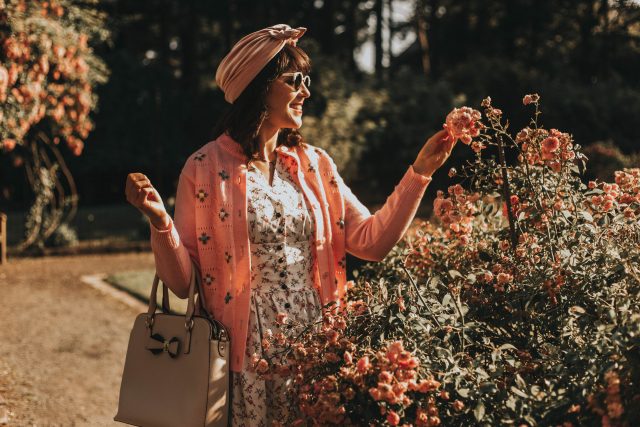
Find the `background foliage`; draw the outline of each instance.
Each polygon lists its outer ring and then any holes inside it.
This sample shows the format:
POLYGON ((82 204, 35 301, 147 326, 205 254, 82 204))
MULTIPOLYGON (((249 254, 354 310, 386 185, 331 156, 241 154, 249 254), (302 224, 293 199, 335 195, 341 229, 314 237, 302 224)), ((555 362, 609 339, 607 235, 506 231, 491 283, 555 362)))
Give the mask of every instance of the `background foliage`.
MULTIPOLYGON (((166 199, 174 193, 179 171, 187 155, 213 137, 212 130, 226 104, 213 79, 217 64, 235 41, 248 32, 279 22, 310 29, 300 42, 314 60, 312 93, 302 129, 311 143, 326 147, 334 156, 357 193, 370 202, 383 202, 427 137, 439 128, 448 109, 466 102, 476 104, 489 93, 507 110, 519 103, 519 94, 535 91, 545 97, 548 125, 562 127, 585 145, 599 141, 610 141, 626 154, 632 153, 639 134, 634 119, 640 111, 640 93, 636 76, 640 71, 638 7, 636 2, 592 0, 568 1, 471 1, 462 3, 449 0, 324 0, 257 2, 248 0, 202 1, 142 0, 134 2, 109 0, 95 6, 107 15, 112 37, 106 42, 92 37, 93 52, 104 60, 112 73, 108 82, 95 88, 101 104, 91 116, 97 126, 88 136, 83 157, 69 160, 83 204, 121 203, 125 174, 137 170, 148 174, 166 199), (362 47, 370 48, 374 75, 363 72, 355 57, 362 47), (392 50, 387 33, 395 40, 392 50)), ((12 168, 6 156, 1 156, 2 206, 17 208, 29 206, 32 197, 24 182, 22 170, 12 168)), ((525 123, 525 115, 515 114, 512 118, 515 125, 525 123)), ((433 187, 444 186, 444 173, 439 173, 433 187)), ((452 162, 461 161, 469 153, 457 152, 452 162)))

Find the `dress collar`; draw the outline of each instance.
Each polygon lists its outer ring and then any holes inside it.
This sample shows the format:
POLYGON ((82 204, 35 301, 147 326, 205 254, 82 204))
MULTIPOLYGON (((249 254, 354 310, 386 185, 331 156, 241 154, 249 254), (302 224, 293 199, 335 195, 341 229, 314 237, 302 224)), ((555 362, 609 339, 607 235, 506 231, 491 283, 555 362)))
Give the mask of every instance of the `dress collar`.
MULTIPOLYGON (((236 141, 226 132, 225 132, 218 137, 218 143, 225 149, 236 156, 241 158, 246 159, 247 157, 244 152, 241 145, 236 141)), ((276 147, 275 151, 286 154, 294 154, 296 150, 295 148, 291 148, 284 145, 279 145, 281 146, 276 147)))

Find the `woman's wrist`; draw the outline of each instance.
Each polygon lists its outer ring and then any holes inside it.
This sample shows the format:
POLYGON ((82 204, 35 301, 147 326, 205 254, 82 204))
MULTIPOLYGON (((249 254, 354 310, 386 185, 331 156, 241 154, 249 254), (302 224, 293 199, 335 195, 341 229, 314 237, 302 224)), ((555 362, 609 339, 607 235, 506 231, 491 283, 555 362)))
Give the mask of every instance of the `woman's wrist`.
POLYGON ((434 171, 429 168, 417 165, 414 163, 412 165, 414 172, 429 178, 432 176, 434 171))
POLYGON ((170 216, 166 212, 165 215, 159 218, 153 217, 155 218, 149 218, 151 223, 157 230, 161 231, 165 231, 169 229, 170 228, 171 220, 170 216))

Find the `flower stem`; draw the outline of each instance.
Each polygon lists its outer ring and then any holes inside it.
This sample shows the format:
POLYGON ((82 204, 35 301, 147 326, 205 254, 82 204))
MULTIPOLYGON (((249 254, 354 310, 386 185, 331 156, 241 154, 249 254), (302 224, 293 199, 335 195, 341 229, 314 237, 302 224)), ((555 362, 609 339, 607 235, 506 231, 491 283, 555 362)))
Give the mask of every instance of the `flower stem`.
POLYGON ((511 202, 511 197, 509 185, 508 173, 505 156, 503 143, 501 134, 497 136, 498 143, 499 161, 500 159, 503 181, 503 191, 507 208, 507 213, 509 225, 512 248, 515 251, 517 244, 517 239, 515 227, 515 220, 512 209, 511 202))

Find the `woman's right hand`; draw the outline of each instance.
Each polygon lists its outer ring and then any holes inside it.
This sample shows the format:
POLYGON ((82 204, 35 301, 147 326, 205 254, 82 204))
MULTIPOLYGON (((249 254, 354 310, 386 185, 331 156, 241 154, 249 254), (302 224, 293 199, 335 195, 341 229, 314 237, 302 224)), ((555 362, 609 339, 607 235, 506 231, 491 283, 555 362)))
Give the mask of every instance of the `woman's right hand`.
POLYGON ((143 173, 130 173, 127 177, 125 188, 125 193, 127 201, 148 217, 150 221, 157 229, 161 230, 168 229, 171 221, 170 215, 167 213, 161 197, 155 188, 151 184, 149 179, 143 173))

